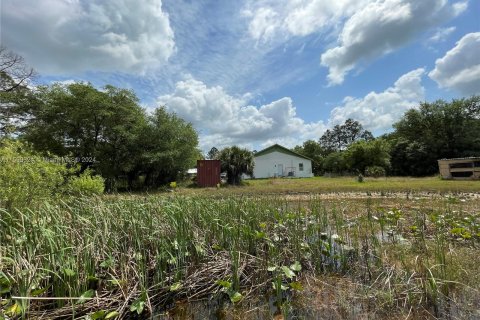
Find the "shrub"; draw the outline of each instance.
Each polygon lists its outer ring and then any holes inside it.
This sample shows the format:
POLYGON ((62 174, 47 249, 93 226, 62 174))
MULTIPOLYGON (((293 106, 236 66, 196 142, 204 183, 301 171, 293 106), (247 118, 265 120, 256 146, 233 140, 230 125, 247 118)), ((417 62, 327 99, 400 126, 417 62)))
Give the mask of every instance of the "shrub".
POLYGON ((65 177, 68 175, 69 171, 64 165, 55 162, 47 161, 42 157, 30 151, 27 146, 18 141, 6 140, 0 141, 0 206, 8 208, 21 207, 30 204, 32 201, 51 198, 55 196, 60 190, 65 181, 65 177))
POLYGON ((30 150, 28 146, 19 141, 9 140, 5 139, 0 141, 0 206, 8 209, 19 208, 30 206, 36 202, 49 199, 55 199, 65 194, 72 195, 91 195, 103 193, 104 183, 102 178, 93 176, 88 170, 78 177, 74 175, 75 168, 67 168, 61 161, 55 161, 55 158, 44 157, 30 150))
POLYGON ((363 183, 364 182, 364 178, 362 174, 360 174, 357 176, 357 180, 359 183, 363 183))
POLYGON ((385 168, 378 166, 370 166, 365 169, 365 175, 369 177, 374 177, 378 178, 379 177, 383 177, 386 175, 386 171, 385 168))
POLYGON ((93 176, 90 170, 85 170, 81 175, 77 177, 70 178, 66 186, 65 191, 67 194, 77 196, 88 196, 99 195, 104 192, 105 186, 104 180, 101 176, 93 176))

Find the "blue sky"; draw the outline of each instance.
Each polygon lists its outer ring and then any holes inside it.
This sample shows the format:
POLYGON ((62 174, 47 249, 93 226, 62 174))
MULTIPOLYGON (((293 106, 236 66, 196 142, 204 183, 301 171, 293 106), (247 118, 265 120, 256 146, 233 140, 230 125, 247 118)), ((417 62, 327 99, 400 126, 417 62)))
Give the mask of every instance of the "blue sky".
POLYGON ((418 107, 419 102, 462 97, 480 93, 480 0, 376 0, 289 0, 198 1, 186 0, 40 0, 1 0, 1 43, 24 57, 40 74, 39 83, 87 81, 99 87, 110 84, 135 90, 143 106, 149 109, 162 105, 194 124, 200 135, 200 145, 203 150, 235 144, 257 149, 276 143, 290 147, 309 139, 318 139, 327 128, 353 117, 377 135, 388 131, 407 109, 418 107))

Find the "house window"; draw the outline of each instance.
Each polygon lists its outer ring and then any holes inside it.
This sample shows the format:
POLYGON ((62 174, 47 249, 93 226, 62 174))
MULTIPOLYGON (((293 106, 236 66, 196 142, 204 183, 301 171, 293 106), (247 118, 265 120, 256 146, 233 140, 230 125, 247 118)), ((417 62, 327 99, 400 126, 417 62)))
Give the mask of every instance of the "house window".
POLYGON ((299 163, 299 171, 303 171, 304 168, 303 163, 299 163))

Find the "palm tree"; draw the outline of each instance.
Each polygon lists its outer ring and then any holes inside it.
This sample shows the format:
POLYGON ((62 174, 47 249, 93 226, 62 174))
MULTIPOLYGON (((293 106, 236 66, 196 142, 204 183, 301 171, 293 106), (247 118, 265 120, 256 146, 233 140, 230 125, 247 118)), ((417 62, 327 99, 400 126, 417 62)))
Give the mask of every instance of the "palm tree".
POLYGON ((227 183, 231 185, 236 185, 240 184, 242 174, 253 175, 254 160, 253 153, 249 150, 240 148, 237 146, 231 146, 223 149, 220 153, 218 157, 221 162, 221 167, 223 171, 227 173, 227 183))

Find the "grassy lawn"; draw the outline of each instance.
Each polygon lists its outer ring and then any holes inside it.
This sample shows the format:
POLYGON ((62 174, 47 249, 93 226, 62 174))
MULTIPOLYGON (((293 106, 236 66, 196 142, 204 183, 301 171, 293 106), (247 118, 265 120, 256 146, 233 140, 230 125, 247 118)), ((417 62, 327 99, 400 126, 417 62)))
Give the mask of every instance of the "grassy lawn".
POLYGON ((237 187, 226 187, 219 190, 215 188, 206 188, 202 189, 192 188, 180 189, 180 193, 191 194, 259 194, 292 193, 321 193, 344 192, 415 192, 455 193, 459 192, 476 193, 480 193, 480 181, 466 180, 442 180, 437 177, 416 178, 406 177, 370 178, 365 178, 363 183, 359 183, 355 177, 337 177, 333 178, 321 177, 315 177, 313 178, 303 178, 291 179, 285 178, 245 180, 243 186, 237 187))

